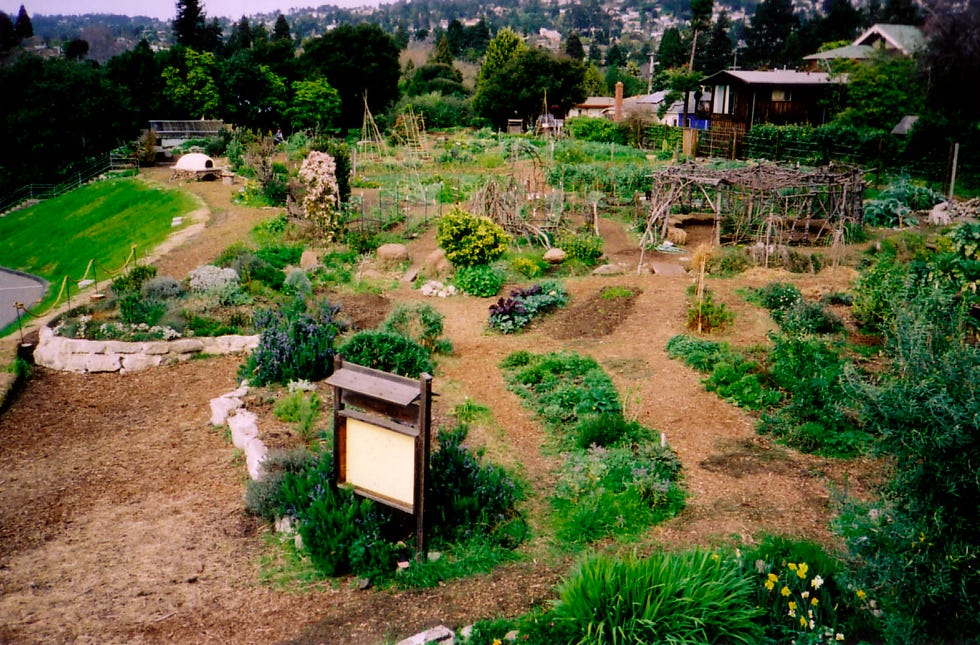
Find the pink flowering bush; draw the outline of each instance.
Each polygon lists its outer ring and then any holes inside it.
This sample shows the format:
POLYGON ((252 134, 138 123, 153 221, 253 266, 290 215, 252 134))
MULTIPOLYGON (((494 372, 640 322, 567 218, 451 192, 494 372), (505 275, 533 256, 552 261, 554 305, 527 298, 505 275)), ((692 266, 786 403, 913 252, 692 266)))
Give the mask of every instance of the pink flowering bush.
POLYGON ((328 241, 333 241, 338 235, 341 224, 341 216, 335 160, 331 155, 317 151, 311 151, 303 163, 299 171, 299 176, 305 187, 302 203, 306 217, 312 221, 316 228, 318 234, 328 241))

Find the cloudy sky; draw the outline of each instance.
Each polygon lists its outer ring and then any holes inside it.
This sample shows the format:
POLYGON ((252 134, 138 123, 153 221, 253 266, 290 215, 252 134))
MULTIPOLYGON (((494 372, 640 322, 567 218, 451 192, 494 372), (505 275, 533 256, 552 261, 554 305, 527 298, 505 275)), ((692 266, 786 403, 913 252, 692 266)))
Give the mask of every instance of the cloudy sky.
MULTIPOLYGON (((0 9, 14 18, 19 10, 20 5, 24 5, 29 15, 42 14, 47 15, 97 13, 133 15, 145 15, 161 19, 172 19, 176 14, 176 0, 0 0, 0 9)), ((333 6, 350 7, 380 4, 380 0, 202 0, 201 4, 208 17, 226 16, 232 18, 239 18, 243 15, 280 11, 287 13, 290 8, 314 7, 328 4, 333 6)))

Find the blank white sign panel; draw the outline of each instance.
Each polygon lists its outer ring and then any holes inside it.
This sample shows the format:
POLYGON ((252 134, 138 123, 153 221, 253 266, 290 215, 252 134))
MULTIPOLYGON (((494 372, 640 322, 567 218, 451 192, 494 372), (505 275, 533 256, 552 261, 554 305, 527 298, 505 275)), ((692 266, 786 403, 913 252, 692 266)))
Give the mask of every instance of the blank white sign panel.
POLYGON ((369 492, 391 499, 412 508, 414 503, 415 438, 353 418, 346 418, 346 483, 369 492))

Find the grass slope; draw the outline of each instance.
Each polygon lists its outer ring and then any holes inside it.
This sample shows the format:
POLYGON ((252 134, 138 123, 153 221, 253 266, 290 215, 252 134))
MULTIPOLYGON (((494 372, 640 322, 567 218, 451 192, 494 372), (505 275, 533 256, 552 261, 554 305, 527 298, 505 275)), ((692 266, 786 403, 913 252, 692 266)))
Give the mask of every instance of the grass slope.
MULTIPOLYGON (((125 262, 133 245, 137 246, 137 255, 142 255, 164 240, 172 230, 171 220, 194 209, 196 204, 192 197, 177 190, 158 188, 138 179, 126 178, 95 183, 0 218, 0 265, 42 276, 52 284, 41 306, 51 303, 66 273, 75 279, 81 278, 90 260, 94 258, 100 266, 115 270, 125 262)), ((106 275, 100 271, 99 278, 104 279, 106 275)))

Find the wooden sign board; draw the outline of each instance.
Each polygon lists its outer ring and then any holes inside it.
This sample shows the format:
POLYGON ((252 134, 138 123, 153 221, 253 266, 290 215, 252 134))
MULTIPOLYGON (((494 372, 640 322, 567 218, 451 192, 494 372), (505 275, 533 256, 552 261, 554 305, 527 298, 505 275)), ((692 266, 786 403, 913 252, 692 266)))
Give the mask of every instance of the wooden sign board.
POLYGON ((325 381, 334 388, 334 462, 337 485, 348 485, 358 494, 415 516, 417 528, 417 557, 423 557, 425 550, 424 515, 424 495, 429 463, 431 415, 431 375, 425 374, 415 380, 346 362, 339 355, 335 361, 334 374, 325 381))

